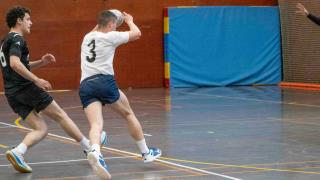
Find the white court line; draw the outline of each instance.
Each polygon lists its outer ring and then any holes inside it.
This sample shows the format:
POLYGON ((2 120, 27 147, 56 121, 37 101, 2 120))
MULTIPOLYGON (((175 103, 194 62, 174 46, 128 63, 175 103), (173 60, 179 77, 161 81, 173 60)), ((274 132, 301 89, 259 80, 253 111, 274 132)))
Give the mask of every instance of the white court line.
POLYGON ((153 135, 149 134, 143 134, 146 136, 151 137, 153 135))
MULTIPOLYGON (((204 170, 197 168, 196 168, 189 166, 182 165, 177 163, 173 163, 168 161, 157 159, 155 161, 170 165, 187 169, 197 172, 204 173, 210 175, 212 175, 222 177, 227 179, 236 180, 241 180, 241 179, 225 175, 216 173, 209 171, 204 170)), ((112 148, 103 147, 103 149, 104 149, 112 151, 119 152, 125 154, 127 154, 138 157, 141 157, 141 155, 139 154, 129 152, 116 149, 112 148)), ((67 137, 57 135, 50 133, 48 133, 48 135, 53 136, 58 138, 67 140, 75 142, 76 141, 72 139, 67 137)), ((10 126, 18 128, 26 129, 27 130, 31 130, 31 129, 23 127, 19 127, 14 125, 2 122, 0 122, 0 124, 4 124, 10 126)))
MULTIPOLYGON (((87 159, 75 159, 77 160, 72 160, 56 161, 51 161, 41 162, 27 163, 30 165, 35 165, 50 164, 68 163, 73 162, 87 161, 87 159)), ((118 159, 134 158, 136 156, 122 156, 120 157, 114 157, 104 158, 105 160, 118 159)), ((8 165, 0 165, 0 167, 4 167, 11 166, 11 164, 6 164, 8 165)))
POLYGON ((23 127, 19 127, 15 125, 10 124, 2 122, 0 122, 0 124, 12 127, 23 129, 30 130, 31 132, 31 129, 23 127))
MULTIPOLYGON (((205 174, 217 176, 222 177, 228 179, 237 180, 241 180, 241 179, 225 175, 216 173, 209 171, 204 170, 197 168, 196 168, 189 166, 182 165, 177 163, 171 163, 173 162, 157 159, 155 161, 174 166, 179 167, 186 169, 192 170, 198 172, 205 173, 205 174)), ((127 154, 133 155, 141 157, 140 155, 133 153, 116 149, 103 147, 105 149, 106 149, 122 153, 127 154)))
POLYGON ((3 126, 1 126, 0 129, 3 128, 11 128, 13 126, 5 125, 3 126))

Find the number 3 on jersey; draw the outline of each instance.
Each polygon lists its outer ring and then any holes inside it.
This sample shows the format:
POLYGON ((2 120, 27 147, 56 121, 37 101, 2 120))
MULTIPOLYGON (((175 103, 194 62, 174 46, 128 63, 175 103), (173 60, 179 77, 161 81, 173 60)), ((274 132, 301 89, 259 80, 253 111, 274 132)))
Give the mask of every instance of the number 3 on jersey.
POLYGON ((88 45, 88 47, 91 47, 90 52, 92 55, 91 57, 87 56, 86 55, 86 60, 89 62, 94 62, 96 57, 95 47, 96 47, 94 38, 88 45))
POLYGON ((1 44, 0 53, 0 60, 2 67, 6 67, 7 65, 7 63, 5 59, 4 53, 2 51, 2 46, 1 44))

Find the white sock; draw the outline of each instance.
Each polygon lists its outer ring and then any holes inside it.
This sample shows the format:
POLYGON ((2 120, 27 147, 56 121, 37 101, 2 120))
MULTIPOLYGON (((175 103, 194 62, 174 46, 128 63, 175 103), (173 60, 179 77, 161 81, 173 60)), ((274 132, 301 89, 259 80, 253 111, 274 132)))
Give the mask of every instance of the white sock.
POLYGON ((100 145, 98 144, 93 144, 91 147, 91 151, 95 151, 94 150, 98 152, 100 154, 101 154, 100 149, 100 145))
POLYGON ((27 146, 23 143, 20 143, 18 146, 13 149, 14 151, 22 155, 24 155, 25 154, 27 150, 27 146))
POLYGON ((88 151, 90 150, 90 141, 85 137, 84 136, 80 142, 81 147, 85 150, 88 151))
POLYGON ((149 153, 149 149, 147 145, 146 144, 146 143, 145 139, 143 139, 139 141, 136 141, 136 143, 141 153, 149 153))

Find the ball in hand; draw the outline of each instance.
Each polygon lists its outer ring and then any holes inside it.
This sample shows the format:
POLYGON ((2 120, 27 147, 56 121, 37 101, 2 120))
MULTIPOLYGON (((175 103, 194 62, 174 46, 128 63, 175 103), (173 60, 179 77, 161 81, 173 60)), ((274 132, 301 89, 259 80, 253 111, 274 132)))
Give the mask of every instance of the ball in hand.
POLYGON ((117 26, 118 28, 121 24, 122 26, 122 24, 124 20, 124 16, 122 12, 116 9, 112 9, 108 11, 111 11, 114 15, 115 13, 115 15, 117 18, 117 26))

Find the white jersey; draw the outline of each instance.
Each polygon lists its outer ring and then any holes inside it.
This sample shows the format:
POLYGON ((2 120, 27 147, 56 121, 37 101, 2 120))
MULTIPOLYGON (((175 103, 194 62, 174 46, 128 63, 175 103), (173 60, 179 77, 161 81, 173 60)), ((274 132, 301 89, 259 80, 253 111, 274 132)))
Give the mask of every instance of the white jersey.
POLYGON ((128 42, 129 38, 129 32, 123 32, 113 31, 105 33, 94 31, 85 35, 81 47, 81 81, 88 77, 98 74, 106 74, 114 75, 113 62, 115 51, 116 48, 120 45, 128 42))

